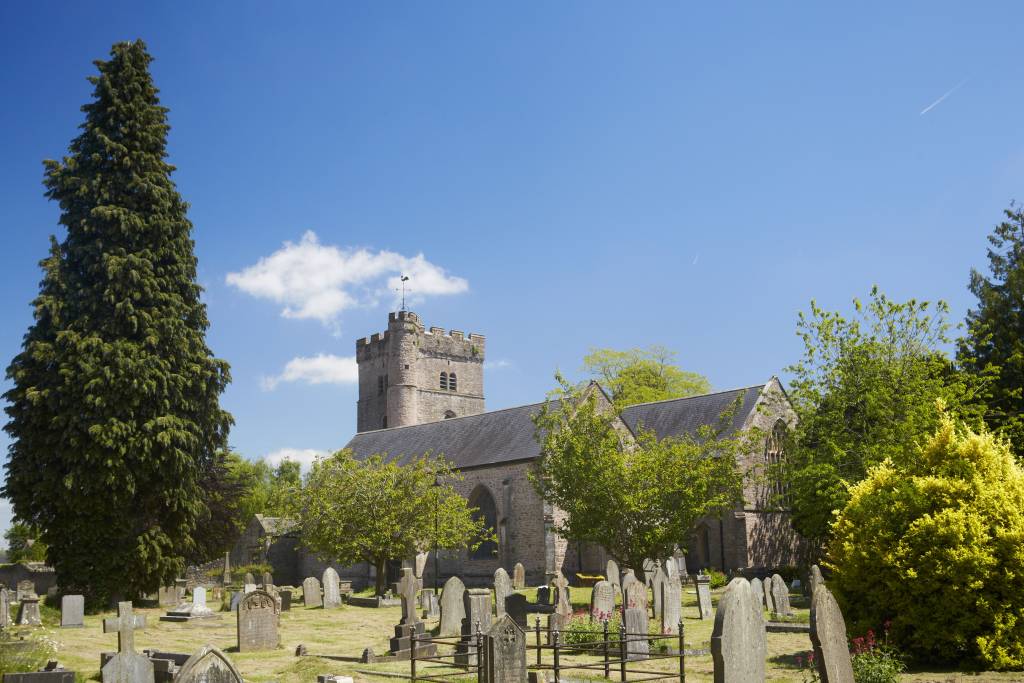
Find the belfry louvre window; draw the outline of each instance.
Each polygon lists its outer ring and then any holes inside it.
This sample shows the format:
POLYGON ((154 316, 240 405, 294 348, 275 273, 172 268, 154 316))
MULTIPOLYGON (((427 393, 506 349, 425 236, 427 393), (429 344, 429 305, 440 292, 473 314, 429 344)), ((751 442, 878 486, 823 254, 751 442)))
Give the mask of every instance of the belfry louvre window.
POLYGON ((449 376, 448 386, 449 390, 453 391, 457 391, 457 382, 456 373, 452 372, 449 376))
POLYGON ((791 506, 791 496, 789 484, 785 477, 785 457, 786 425, 782 420, 778 420, 773 427, 772 431, 766 440, 765 455, 765 461, 767 480, 767 503, 772 506, 787 507, 791 506))
POLYGON ((448 386, 449 382, 448 377, 448 373, 444 372, 440 372, 440 383, 439 385, 441 390, 448 390, 448 386))

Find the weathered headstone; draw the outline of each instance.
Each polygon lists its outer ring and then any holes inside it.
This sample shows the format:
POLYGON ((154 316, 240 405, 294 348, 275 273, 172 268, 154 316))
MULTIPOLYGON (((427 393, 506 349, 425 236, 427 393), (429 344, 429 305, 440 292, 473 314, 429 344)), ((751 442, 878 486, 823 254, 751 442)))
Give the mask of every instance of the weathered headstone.
POLYGON ((31 672, 9 673, 3 674, 3 683, 75 683, 76 679, 76 672, 67 670, 61 667, 50 669, 46 669, 39 671, 31 672))
POLYGON ((500 567, 494 572, 494 590, 495 596, 494 600, 495 608, 495 615, 498 619, 505 614, 505 601, 507 597, 512 591, 512 585, 510 577, 504 568, 500 567))
POLYGON ((662 615, 662 588, 667 578, 660 561, 655 561, 655 567, 652 573, 650 583, 653 596, 653 615, 656 622, 660 622, 662 615))
POLYGON ((10 612, 11 602, 11 592, 5 587, 0 588, 0 629, 6 629, 11 623, 11 616, 10 612))
POLYGON ((592 590, 590 613, 591 617, 594 621, 601 622, 610 620, 615 610, 615 590, 613 584, 607 580, 601 580, 596 583, 592 590))
POLYGON ((774 574, 771 578, 771 585, 772 601, 775 609, 774 610, 777 615, 788 616, 792 614, 789 601, 789 592, 785 582, 779 574, 774 574))
POLYGON ((158 605, 162 607, 175 607, 180 604, 181 601, 184 596, 180 594, 177 586, 163 586, 158 589, 158 605))
POLYGON ((714 683, 746 683, 754 681, 760 682, 765 680, 765 665, 767 654, 767 641, 762 607, 755 602, 748 580, 738 577, 730 582, 719 602, 711 639, 711 648, 714 665, 714 683))
POLYGON ((759 578, 754 578, 749 581, 754 604, 763 612, 764 606, 764 590, 762 582, 759 578))
POLYGON ((25 596, 19 604, 19 610, 17 622, 20 625, 36 626, 41 625, 41 618, 39 606, 40 597, 36 596, 25 596))
POLYGON ((230 611, 234 612, 238 610, 238 606, 245 594, 243 591, 233 591, 232 594, 229 606, 230 611))
POLYGON ((606 580, 621 591, 621 579, 618 565, 614 559, 608 559, 606 565, 606 580))
POLYGON ((506 598, 506 613, 525 631, 528 627, 528 622, 527 618, 528 612, 528 602, 525 595, 521 593, 513 593, 506 598))
POLYGON ((245 572, 243 584, 255 584, 256 582, 255 578, 251 572, 245 572))
POLYGON ((678 634, 681 617, 681 609, 682 589, 680 579, 677 572, 674 576, 667 576, 661 585, 662 599, 661 634, 678 634))
POLYGON ((763 581, 764 604, 769 614, 774 613, 775 609, 772 599, 771 581, 771 577, 766 577, 763 581))
POLYGON ((854 679, 851 660, 847 642, 847 634, 844 620, 839 606, 831 592, 825 585, 819 585, 814 592, 811 602, 810 617, 810 634, 815 656, 815 665, 822 683, 853 683, 854 679))
POLYGON ((323 609, 333 609, 341 606, 341 598, 339 584, 339 577, 336 570, 332 567, 327 567, 324 571, 322 576, 323 596, 323 609))
POLYGON ((666 576, 670 578, 674 577, 679 578, 680 575, 677 561, 675 557, 669 557, 664 561, 662 566, 666 576))
POLYGON ((824 580, 822 574, 817 564, 811 565, 809 583, 810 592, 812 597, 816 589, 820 586, 824 584, 824 580))
POLYGON ((710 589, 710 576, 701 574, 694 577, 695 585, 697 594, 699 615, 700 619, 709 619, 713 617, 712 603, 710 589))
POLYGON ((320 581, 314 577, 308 577, 303 582, 303 597, 305 608, 318 607, 322 606, 320 587, 320 581))
POLYGON ((461 628, 461 638, 456 647, 456 655, 455 660, 457 664, 475 666, 477 662, 476 641, 477 628, 483 633, 489 632, 492 621, 491 590, 485 589, 465 589, 463 595, 463 604, 465 616, 462 621, 461 628))
POLYGON ((290 611, 292 602, 292 591, 288 589, 283 589, 279 591, 279 596, 281 604, 280 611, 290 611))
POLYGON ((621 578, 620 588, 624 596, 629 585, 635 581, 637 581, 636 577, 632 569, 627 569, 621 578))
POLYGON ((419 585, 412 568, 407 567, 402 569, 402 577, 399 583, 399 593, 401 598, 402 608, 402 615, 401 624, 406 625, 411 625, 420 622, 416 612, 416 596, 419 585))
POLYGON ((571 604, 569 583, 565 576, 559 571, 550 583, 553 590, 552 600, 556 606, 564 599, 567 604, 571 604))
POLYGON ((193 589, 192 602, 184 602, 160 618, 161 621, 181 622, 207 618, 212 618, 218 616, 207 606, 206 597, 206 589, 202 586, 197 586, 193 589))
POLYGON ((623 607, 627 609, 642 609, 647 610, 648 600, 647 588, 646 584, 634 578, 634 580, 629 582, 624 582, 623 597, 623 607))
MULTIPOLYGON (((624 610, 623 619, 625 633, 627 660, 646 659, 649 654, 649 643, 648 639, 649 629, 648 611, 646 606, 640 608, 629 607, 624 610)), ((636 583, 646 589, 646 585, 638 580, 636 583)))
POLYGON ((523 683, 527 679, 526 656, 526 641, 524 631, 507 613, 497 619, 487 632, 486 641, 487 655, 485 659, 486 663, 487 683, 523 683))
POLYGON ((462 623, 465 616, 463 597, 465 587, 462 581, 456 576, 452 576, 445 583, 442 591, 440 603, 441 613, 439 636, 444 637, 458 635, 461 629, 462 623))
POLYGON ((145 616, 132 614, 132 602, 118 602, 118 617, 105 619, 103 623, 104 633, 118 633, 118 652, 102 668, 102 683, 154 683, 154 666, 149 658, 134 651, 134 630, 146 627, 145 616))
POLYGON ((274 597, 266 591, 258 589, 245 595, 238 606, 237 617, 237 646, 239 652, 243 652, 276 649, 279 644, 277 603, 274 597))
POLYGON ((232 580, 230 565, 230 552, 225 553, 222 581, 224 585, 231 584, 232 580))
POLYGON ((552 592, 550 587, 545 585, 537 588, 537 603, 543 605, 550 605, 552 592))
POLYGON ((61 628, 80 628, 84 626, 84 595, 66 595, 62 597, 61 606, 61 628))
POLYGON ((34 584, 31 580, 26 579, 18 582, 17 585, 17 593, 16 597, 18 602, 20 602, 26 597, 37 597, 34 584))
POLYGON ((262 576, 262 580, 264 588, 274 585, 274 581, 271 572, 265 571, 262 576))
POLYGON ((174 680, 174 683, 244 683, 242 676, 230 660, 218 649, 210 645, 206 645, 190 657, 182 666, 174 680))
POLYGON ((520 562, 518 562, 514 565, 512 577, 512 586, 514 590, 523 590, 525 587, 525 570, 524 565, 520 562))
POLYGON ((243 587, 243 592, 247 594, 256 590, 258 586, 254 583, 246 582, 243 587))

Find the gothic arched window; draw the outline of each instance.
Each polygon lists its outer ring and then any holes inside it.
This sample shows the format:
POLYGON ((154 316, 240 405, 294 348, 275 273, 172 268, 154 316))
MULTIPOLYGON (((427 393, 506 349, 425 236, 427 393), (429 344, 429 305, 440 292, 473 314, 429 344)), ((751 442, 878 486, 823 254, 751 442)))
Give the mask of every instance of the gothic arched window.
POLYGON ((440 380, 439 385, 441 390, 447 390, 449 385, 448 372, 440 372, 440 380))
POLYGON ((790 501, 789 484, 785 477, 785 447, 787 426, 784 421, 780 419, 775 424, 766 441, 764 460, 765 462, 767 503, 772 506, 789 507, 790 501))
MULTIPOLYGON (((490 533, 496 533, 497 527, 497 513, 495 501, 489 490, 484 485, 478 485, 472 492, 469 498, 469 504, 470 508, 476 508, 472 514, 475 520, 481 520, 490 533)), ((495 541, 491 540, 480 544, 477 549, 470 551, 470 559, 489 559, 496 558, 498 548, 495 541)))
POLYGON ((457 390, 457 382, 456 373, 453 372, 449 374, 449 382, 448 380, 449 388, 452 392, 457 390))

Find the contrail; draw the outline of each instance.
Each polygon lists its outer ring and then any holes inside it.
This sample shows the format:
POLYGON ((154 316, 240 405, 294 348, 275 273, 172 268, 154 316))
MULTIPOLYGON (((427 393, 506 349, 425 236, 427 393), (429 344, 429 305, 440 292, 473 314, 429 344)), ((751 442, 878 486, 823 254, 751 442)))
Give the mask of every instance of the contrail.
POLYGON ((967 83, 968 79, 964 79, 936 100, 921 111, 919 115, 924 115, 942 102, 961 87, 967 83))

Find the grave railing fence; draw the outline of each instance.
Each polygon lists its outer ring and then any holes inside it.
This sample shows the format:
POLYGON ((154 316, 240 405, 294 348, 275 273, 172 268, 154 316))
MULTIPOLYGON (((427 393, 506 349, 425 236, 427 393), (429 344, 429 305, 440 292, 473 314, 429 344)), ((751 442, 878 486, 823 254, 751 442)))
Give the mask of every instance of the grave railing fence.
POLYGON ((410 640, 410 677, 412 681, 448 681, 455 678, 475 677, 479 683, 485 679, 485 636, 482 632, 478 621, 475 630, 475 634, 465 641, 462 636, 441 637, 428 634, 420 635, 412 634, 410 640), (436 646, 454 646, 455 650, 447 653, 440 652, 436 646), (425 670, 424 664, 433 664, 437 666, 425 670), (456 670, 437 671, 444 668, 456 670), (433 650, 434 654, 425 654, 433 650))

